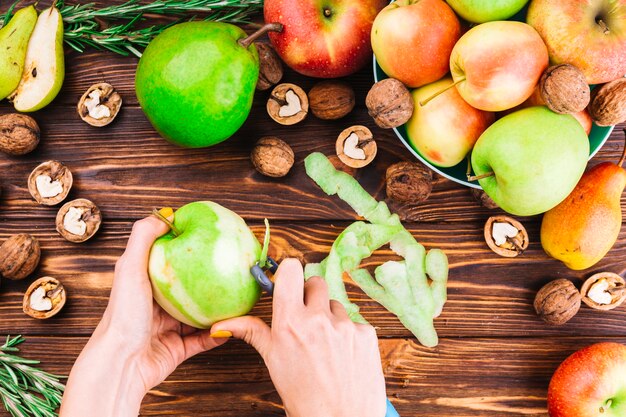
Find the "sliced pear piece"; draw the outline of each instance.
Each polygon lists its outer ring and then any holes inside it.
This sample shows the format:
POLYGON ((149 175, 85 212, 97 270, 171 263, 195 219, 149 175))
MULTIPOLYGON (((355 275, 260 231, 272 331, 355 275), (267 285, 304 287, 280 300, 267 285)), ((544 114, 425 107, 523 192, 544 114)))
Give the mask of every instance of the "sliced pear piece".
POLYGON ((15 90, 18 86, 22 77, 28 44, 37 20, 37 13, 33 5, 31 5, 16 12, 7 25, 0 29, 0 100, 4 99, 15 90))
POLYGON ((65 73, 63 43, 63 37, 64 31, 62 17, 56 7, 52 7, 41 12, 38 19, 28 45, 22 78, 18 87, 12 95, 13 102, 15 109, 21 112, 30 112, 38 110, 46 106, 56 97, 62 86, 65 73))

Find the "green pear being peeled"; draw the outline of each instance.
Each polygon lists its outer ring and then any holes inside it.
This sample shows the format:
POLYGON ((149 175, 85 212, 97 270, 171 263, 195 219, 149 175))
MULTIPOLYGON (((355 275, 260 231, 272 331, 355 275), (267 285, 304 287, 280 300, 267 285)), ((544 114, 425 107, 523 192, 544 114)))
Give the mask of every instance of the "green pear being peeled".
POLYGON ((28 43, 36 23, 37 19, 37 13, 33 5, 31 5, 16 12, 7 25, 0 29, 0 100, 4 99, 16 89, 22 77, 28 43))
POLYGON ((15 109, 22 112, 33 112, 46 106, 56 97, 62 86, 65 74, 63 43, 63 37, 64 31, 62 17, 56 6, 41 11, 28 44, 22 77, 17 89, 13 92, 10 98, 13 102, 15 109))
POLYGON ((482 134, 475 145, 471 159, 473 169, 484 191, 504 210, 515 215, 526 216, 539 214, 550 210, 566 198, 575 187, 584 172, 589 155, 589 143, 587 135, 578 121, 570 115, 560 115, 553 112, 545 106, 524 109, 508 115, 497 121, 482 134))
POLYGON ((251 274, 250 269, 260 258, 261 246, 242 218, 235 213, 213 202, 195 202, 183 206, 174 213, 173 227, 170 232, 156 240, 151 250, 148 270, 153 289, 153 296, 162 308, 179 321, 198 328, 208 328, 217 321, 242 315, 250 311, 260 297, 260 287, 251 274))

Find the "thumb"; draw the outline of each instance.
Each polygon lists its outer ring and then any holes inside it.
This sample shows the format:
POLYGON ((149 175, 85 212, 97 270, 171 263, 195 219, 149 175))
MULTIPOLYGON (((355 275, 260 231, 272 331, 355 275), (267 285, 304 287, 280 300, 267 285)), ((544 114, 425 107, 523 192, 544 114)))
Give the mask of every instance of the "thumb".
POLYGON ((255 348, 265 360, 271 344, 271 329, 264 321, 257 317, 247 316, 243 316, 222 321, 217 323, 212 326, 211 331, 212 335, 218 332, 230 332, 236 338, 241 339, 255 348))

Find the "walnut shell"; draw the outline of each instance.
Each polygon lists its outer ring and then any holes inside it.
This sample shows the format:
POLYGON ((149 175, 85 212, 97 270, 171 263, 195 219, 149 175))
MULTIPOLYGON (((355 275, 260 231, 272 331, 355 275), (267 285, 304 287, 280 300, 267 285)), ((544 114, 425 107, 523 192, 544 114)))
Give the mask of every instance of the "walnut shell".
POLYGON ((377 146, 372 133, 367 127, 360 125, 355 125, 343 130, 338 137, 336 144, 336 153, 340 160, 346 165, 352 168, 361 168, 366 166, 373 161, 377 153, 377 146))
POLYGON ((308 97, 302 88, 294 84, 287 83, 283 83, 276 86, 272 91, 268 100, 266 108, 268 113, 273 120, 282 125, 293 125, 305 119, 308 113, 309 107, 308 97), (299 102, 300 110, 292 113, 291 112, 283 114, 281 109, 289 107, 289 95, 291 91, 298 98, 299 102))
POLYGON ((414 110, 414 101, 408 89, 399 80, 392 78, 388 78, 373 85, 366 98, 366 104, 369 114, 374 120, 377 125, 382 128, 393 128, 398 127, 406 123, 412 117, 414 110))
POLYGON ((259 57, 259 77, 257 82, 256 89, 260 91, 264 91, 279 83, 282 78, 284 73, 282 61, 280 59, 278 55, 270 44, 265 42, 256 42, 255 45, 257 49, 259 57))
POLYGON ((342 118, 351 112, 355 105, 355 94, 353 88, 345 82, 333 80, 318 82, 309 92, 308 96, 310 109, 315 116, 324 120, 334 120, 342 118))
POLYGON ((115 90, 113 86, 107 83, 99 83, 90 87, 83 95, 79 101, 77 108, 78 113, 82 120, 94 127, 102 127, 111 123, 117 117, 122 105, 122 99, 119 93, 115 90), (90 96, 93 92, 98 92, 99 96, 99 102, 98 106, 103 106, 108 108, 109 115, 97 118, 92 117, 86 102, 93 100, 90 96))
POLYGON ((41 254, 39 242, 36 238, 28 234, 20 234, 12 236, 3 243, 0 247, 0 277, 15 280, 20 280, 25 278, 33 272, 37 267, 39 263, 41 254))
POLYGON ((56 229, 60 235, 70 242, 77 243, 83 242, 94 236, 97 231, 98 231, 102 221, 101 213, 98 207, 92 202, 86 199, 77 199, 64 204, 56 215, 56 229), (68 230, 64 219, 72 207, 82 211, 79 221, 85 222, 85 231, 82 235, 73 233, 68 230))
POLYGON ((606 311, 614 309, 618 307, 626 301, 626 281, 620 275, 609 272, 602 272, 594 275, 587 279, 583 284, 580 292, 582 297, 582 301, 590 307, 594 309, 606 311), (597 302, 589 296, 589 292, 594 285, 601 280, 605 280, 608 284, 608 291, 610 295, 611 301, 609 304, 602 304, 597 302))
POLYGON ((251 153, 251 161, 258 172, 269 177, 282 177, 288 174, 295 161, 295 156, 291 147, 284 141, 276 137, 262 137, 256 144, 251 153))
POLYGON ((595 89, 592 93, 592 98, 589 110, 592 118, 598 126, 612 126, 626 121, 626 78, 620 78, 595 89))
POLYGON ((564 114, 572 114, 580 112, 586 108, 590 101, 590 89, 585 76, 581 70, 574 66, 569 64, 561 64, 547 68, 541 78, 539 84, 539 88, 542 99, 551 110, 557 113, 564 114))
POLYGON ((497 209, 499 208, 498 204, 493 201, 485 191, 481 189, 471 188, 472 195, 479 204, 483 207, 490 209, 497 209))
POLYGON ((572 282, 566 279, 557 279, 547 284, 539 290, 535 298, 534 307, 537 314, 547 323, 551 325, 563 325, 577 314, 581 305, 581 296, 579 292, 572 282))
POLYGON ((67 296, 65 287, 56 279, 51 277, 42 277, 32 283, 24 294, 23 303, 23 309, 24 313, 36 319, 47 319, 57 314, 64 306, 66 302, 67 296), (49 310, 40 310, 33 307, 31 299, 36 290, 40 288, 41 286, 45 292, 45 298, 50 300, 49 310))
POLYGON ((508 216, 502 215, 497 215, 489 218, 484 227, 484 237, 487 244, 491 250, 501 256, 510 258, 519 256, 529 247, 529 236, 524 226, 516 220, 508 216), (518 230, 516 236, 507 236, 506 240, 499 244, 495 234, 496 226, 500 223, 507 224, 518 230))
POLYGON ((51 160, 41 164, 34 169, 29 176, 28 181, 28 188, 31 195, 39 204, 47 206, 52 206, 64 201, 71 189, 73 184, 73 175, 67 166, 60 162, 51 160), (61 184, 62 190, 59 194, 47 197, 42 196, 40 188, 37 183, 37 178, 41 176, 49 176, 51 182, 57 181, 61 184))
POLYGON ((0 152, 15 156, 24 155, 34 150, 37 146, 40 140, 40 129, 37 123, 32 117, 22 114, 10 114, 0 115, 0 152))
POLYGON ((416 204, 427 200, 432 191, 432 171, 422 164, 414 162, 405 162, 394 163, 386 169, 386 190, 387 196, 391 199, 402 203, 407 202, 416 204))

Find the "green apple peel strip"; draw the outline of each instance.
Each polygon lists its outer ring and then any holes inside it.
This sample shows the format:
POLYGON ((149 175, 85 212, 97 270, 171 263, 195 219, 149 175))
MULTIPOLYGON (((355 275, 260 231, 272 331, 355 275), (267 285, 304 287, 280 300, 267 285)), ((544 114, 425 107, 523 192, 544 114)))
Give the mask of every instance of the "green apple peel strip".
POLYGON ((318 264, 308 264, 305 268, 305 277, 322 276, 328 284, 330 298, 341 302, 354 322, 367 323, 359 312, 359 307, 349 301, 342 275, 347 272, 354 282, 369 296, 397 316, 402 323, 424 346, 431 347, 438 345, 438 337, 432 320, 440 314, 447 297, 448 261, 444 253, 436 248, 427 252, 402 225, 398 216, 390 212, 386 204, 375 199, 350 175, 336 170, 328 159, 322 153, 313 153, 304 160, 307 174, 329 195, 337 195, 354 209, 358 215, 370 222, 358 221, 347 227, 333 244, 328 257, 318 264), (401 262, 389 261, 375 269, 375 279, 366 269, 359 269, 360 262, 385 244, 389 244, 391 249, 405 259, 401 262))

